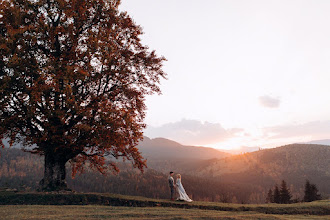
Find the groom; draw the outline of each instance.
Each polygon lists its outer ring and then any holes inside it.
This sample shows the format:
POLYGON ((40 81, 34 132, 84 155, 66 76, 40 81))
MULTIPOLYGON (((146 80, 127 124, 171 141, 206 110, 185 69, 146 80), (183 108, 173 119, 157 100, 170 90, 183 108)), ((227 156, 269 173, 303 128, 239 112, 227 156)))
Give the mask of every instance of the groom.
POLYGON ((174 181, 174 177, 173 179, 174 172, 171 171, 169 177, 168 176, 169 185, 171 193, 171 200, 174 201, 175 186, 174 181))

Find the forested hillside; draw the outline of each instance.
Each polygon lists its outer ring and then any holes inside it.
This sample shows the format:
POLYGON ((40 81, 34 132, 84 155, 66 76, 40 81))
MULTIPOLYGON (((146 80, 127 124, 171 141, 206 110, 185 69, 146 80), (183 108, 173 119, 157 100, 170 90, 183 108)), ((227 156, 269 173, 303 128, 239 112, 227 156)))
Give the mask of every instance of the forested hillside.
POLYGON ((245 183, 245 185, 252 185, 264 188, 265 186, 270 188, 275 183, 279 183, 282 179, 286 180, 296 196, 301 196, 304 182, 308 179, 316 183, 323 195, 330 195, 330 146, 301 144, 294 144, 272 149, 262 150, 256 152, 243 154, 212 161, 199 167, 194 173, 199 176, 211 176, 214 178, 221 178, 223 181, 235 183, 245 183))
MULTIPOLYGON (((68 166, 67 178, 68 186, 76 191, 83 192, 106 192, 129 195, 135 195, 153 198, 168 198, 169 194, 169 190, 167 178, 167 174, 165 174, 150 168, 146 170, 144 174, 132 169, 131 165, 127 163, 119 163, 121 171, 118 175, 109 174, 104 176, 99 173, 88 170, 84 173, 72 179, 70 173, 70 169, 68 166)), ((39 182, 42 177, 43 167, 43 158, 38 156, 29 154, 15 148, 7 149, 0 149, 1 156, 0 159, 0 187, 15 188, 19 190, 36 190, 39 182)), ((222 184, 217 180, 210 180, 203 178, 183 175, 186 190, 190 196, 196 200, 209 201, 215 201, 230 202, 235 197, 234 193, 241 193, 242 202, 247 203, 249 198, 246 193, 241 190, 229 185, 222 184)))
POLYGON ((330 179, 330 146, 297 144, 293 144, 285 146, 271 149, 261 150, 256 152, 243 154, 211 161, 198 169, 195 174, 202 176, 206 175, 212 175, 213 177, 226 175, 227 174, 237 173, 241 174, 245 173, 252 172, 268 176, 272 179, 278 181, 289 178, 293 180, 303 180, 307 178, 317 179, 322 182, 327 183, 330 179))
MULTIPOLYGON (((107 192, 123 194, 144 196, 154 198, 167 198, 169 193, 167 174, 169 170, 182 174, 182 182, 188 194, 195 200, 247 203, 264 203, 268 190, 283 179, 287 182, 294 199, 302 199, 305 181, 307 179, 317 185, 323 198, 328 198, 330 194, 330 158, 330 147, 318 145, 289 145, 287 146, 218 159, 201 160, 195 159, 162 158, 148 157, 148 168, 143 175, 138 171, 133 169, 129 163, 119 163, 121 171, 118 175, 109 174, 105 176, 89 170, 73 179, 71 177, 70 167, 68 167, 67 178, 68 185, 75 191, 84 192, 107 192)), ((0 187, 7 187, 21 189, 36 189, 43 173, 43 158, 13 148, 11 149, 0 149, 0 187)))

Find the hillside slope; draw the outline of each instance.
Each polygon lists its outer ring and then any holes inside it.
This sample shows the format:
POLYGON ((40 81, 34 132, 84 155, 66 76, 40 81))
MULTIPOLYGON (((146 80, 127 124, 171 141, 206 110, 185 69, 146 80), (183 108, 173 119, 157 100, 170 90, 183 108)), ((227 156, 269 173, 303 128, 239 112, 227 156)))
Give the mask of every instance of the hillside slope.
POLYGON ((199 176, 206 176, 219 177, 225 181, 258 185, 267 186, 271 187, 275 182, 278 183, 283 179, 297 187, 302 187, 306 179, 316 183, 321 191, 330 194, 330 146, 303 144, 293 144, 272 149, 262 150, 256 152, 248 153, 211 161, 193 172, 199 176))

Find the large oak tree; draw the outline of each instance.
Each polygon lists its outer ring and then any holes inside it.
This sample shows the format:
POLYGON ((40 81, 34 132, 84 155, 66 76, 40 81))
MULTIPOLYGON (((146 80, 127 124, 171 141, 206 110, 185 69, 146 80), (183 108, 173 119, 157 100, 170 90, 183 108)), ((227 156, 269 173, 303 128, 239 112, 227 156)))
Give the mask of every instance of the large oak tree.
POLYGON ((19 142, 24 144, 26 151, 44 156, 45 160, 44 178, 40 181, 42 190, 57 190, 66 188, 65 177, 65 164, 71 162, 73 175, 88 165, 103 173, 108 170, 117 171, 116 164, 107 162, 104 157, 123 158, 133 161, 134 166, 142 170, 147 165, 136 146, 143 136, 144 121, 146 108, 144 96, 160 92, 159 83, 166 76, 162 69, 164 58, 158 56, 141 43, 140 37, 142 33, 141 27, 135 24, 127 13, 118 11, 120 0, 0 0, 0 124, 0 140, 9 139, 11 143, 19 142))

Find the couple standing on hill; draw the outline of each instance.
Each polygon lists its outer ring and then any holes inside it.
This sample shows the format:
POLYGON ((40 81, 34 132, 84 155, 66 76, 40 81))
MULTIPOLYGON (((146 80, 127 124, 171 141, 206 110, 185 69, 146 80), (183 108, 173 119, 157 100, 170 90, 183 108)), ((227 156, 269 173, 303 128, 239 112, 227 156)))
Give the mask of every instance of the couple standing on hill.
POLYGON ((176 188, 179 195, 180 196, 176 199, 178 200, 182 200, 188 202, 192 202, 192 201, 186 193, 184 188, 181 182, 181 175, 179 174, 175 175, 177 176, 176 183, 174 183, 174 179, 173 177, 174 173, 171 171, 169 176, 168 179, 171 192, 171 199, 173 202, 174 198, 175 188, 176 188))

